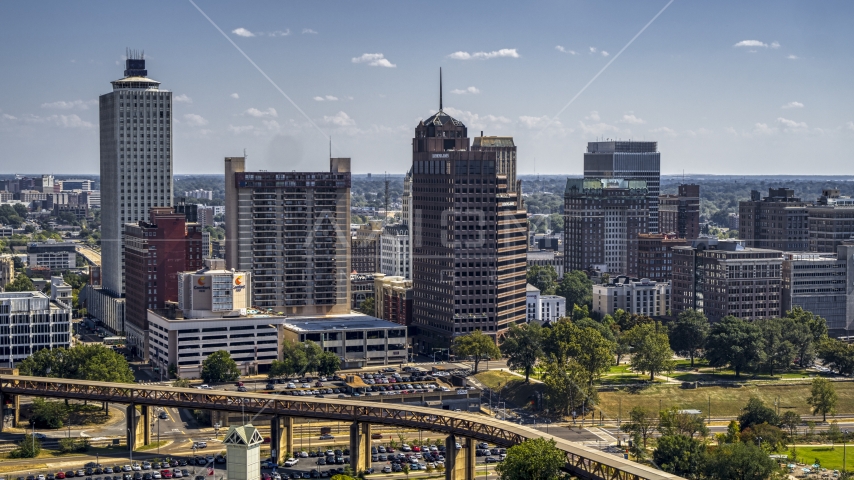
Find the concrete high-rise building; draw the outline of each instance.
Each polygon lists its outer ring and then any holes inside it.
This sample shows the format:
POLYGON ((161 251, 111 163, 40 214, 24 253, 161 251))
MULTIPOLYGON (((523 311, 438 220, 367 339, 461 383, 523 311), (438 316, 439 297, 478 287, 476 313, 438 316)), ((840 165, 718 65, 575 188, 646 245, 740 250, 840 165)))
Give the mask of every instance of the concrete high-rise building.
POLYGON ((647 233, 659 233, 660 156, 657 150, 657 142, 637 141, 604 141, 602 142, 588 142, 587 151, 584 155, 584 179, 607 179, 614 178, 630 180, 642 180, 646 182, 648 200, 647 207, 649 217, 647 233))
POLYGON ((647 233, 648 223, 647 203, 649 199, 646 182, 642 180, 628 180, 612 178, 592 179, 567 179, 564 197, 564 249, 565 271, 583 270, 593 267, 611 274, 624 274, 637 270, 637 241, 639 234, 647 233))
POLYGON ((854 321, 854 241, 844 241, 837 248, 837 253, 799 252, 784 252, 782 266, 782 289, 781 316, 795 307, 800 307, 827 320, 828 333, 832 337, 848 336, 854 321))
POLYGON ((749 319, 770 318, 780 316, 782 252, 776 250, 745 247, 736 241, 718 241, 714 238, 693 239, 691 246, 673 247, 672 311, 675 316, 689 308, 703 312, 710 321, 717 321, 728 315, 749 319))
MULTIPOLYGON (((466 126, 443 111, 440 93, 439 112, 418 123, 412 143, 413 154, 412 187, 413 221, 411 229, 414 244, 413 271, 413 325, 415 332, 414 348, 417 353, 432 354, 437 349, 448 348, 454 337, 479 330, 497 340, 511 325, 525 322, 525 309, 527 217, 518 185, 510 183, 516 172, 501 172, 498 164, 499 152, 494 149, 471 148, 466 126)), ((511 138, 505 136, 500 147, 504 154, 515 156, 516 147, 511 138)))
POLYGON ((700 185, 684 184, 678 186, 678 195, 660 195, 659 200, 659 232, 663 234, 675 234, 679 238, 695 239, 700 237, 700 185))
POLYGON ((180 272, 199 269, 203 264, 202 239, 202 228, 197 224, 187 223, 184 213, 177 213, 170 207, 151 208, 148 221, 140 221, 135 225, 131 224, 125 225, 125 258, 127 287, 125 314, 125 326, 128 348, 147 361, 149 332, 147 310, 164 308, 167 301, 178 301, 178 290, 177 279, 180 272))
POLYGON ((252 305, 291 315, 310 315, 350 312, 349 270, 350 258, 350 191, 351 179, 349 158, 331 158, 329 172, 245 172, 245 157, 225 158, 226 258, 228 268, 253 273, 252 305))
POLYGON ((123 79, 112 81, 113 91, 99 97, 100 145, 100 177, 102 201, 101 217, 102 247, 101 255, 104 288, 116 295, 124 295, 123 237, 123 225, 146 220, 150 209, 156 207, 170 207, 172 203, 172 93, 160 89, 160 82, 148 78, 143 55, 129 52, 123 79))
POLYGON ((782 188, 770 188, 768 197, 760 198, 759 191, 751 191, 751 200, 739 202, 739 237, 747 247, 764 248, 784 251, 809 251, 809 226, 807 210, 807 203, 794 196, 794 190, 782 188))

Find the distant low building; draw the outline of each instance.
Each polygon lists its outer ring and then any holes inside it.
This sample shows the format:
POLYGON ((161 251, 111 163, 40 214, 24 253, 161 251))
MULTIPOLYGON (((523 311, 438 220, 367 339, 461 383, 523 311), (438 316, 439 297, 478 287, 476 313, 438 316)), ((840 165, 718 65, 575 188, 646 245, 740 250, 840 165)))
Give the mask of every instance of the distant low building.
POLYGON ((45 267, 53 271, 58 271, 76 268, 76 244, 69 242, 57 242, 53 240, 41 243, 30 243, 27 248, 29 267, 45 267))
POLYGON ((351 274, 350 277, 351 305, 351 310, 358 310, 362 302, 367 299, 374 297, 374 274, 351 274))
POLYGON ((564 254, 558 251, 542 250, 538 251, 527 251, 527 266, 529 269, 533 266, 552 266, 555 270, 559 278, 562 278, 564 274, 564 254))

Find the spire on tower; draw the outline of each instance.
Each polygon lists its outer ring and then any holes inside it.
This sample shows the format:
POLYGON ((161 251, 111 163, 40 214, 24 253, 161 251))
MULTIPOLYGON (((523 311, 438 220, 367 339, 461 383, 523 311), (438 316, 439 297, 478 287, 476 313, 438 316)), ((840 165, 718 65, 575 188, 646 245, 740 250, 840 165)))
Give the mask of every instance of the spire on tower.
POLYGON ((440 66, 440 108, 439 110, 441 111, 443 107, 442 104, 442 70, 440 66))

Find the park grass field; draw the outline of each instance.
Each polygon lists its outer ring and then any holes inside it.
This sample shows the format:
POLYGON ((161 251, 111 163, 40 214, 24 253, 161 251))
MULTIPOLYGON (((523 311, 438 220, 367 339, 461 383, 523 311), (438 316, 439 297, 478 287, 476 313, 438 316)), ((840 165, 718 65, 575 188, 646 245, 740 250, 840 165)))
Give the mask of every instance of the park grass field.
MULTIPOLYGON (((810 415, 811 411, 805 400, 810 396, 810 382, 793 385, 755 384, 701 387, 696 389, 684 389, 678 384, 651 384, 647 386, 598 392, 598 407, 606 418, 615 419, 619 416, 625 418, 633 406, 642 406, 656 411, 660 408, 696 409, 702 411, 704 416, 708 416, 711 405, 711 417, 733 417, 738 415, 751 396, 756 396, 772 407, 779 398, 780 413, 791 410, 801 415, 810 415)), ((520 406, 528 403, 533 394, 544 389, 542 384, 525 384, 524 379, 503 371, 487 371, 475 375, 479 381, 494 391, 500 391, 506 400, 520 406)), ((838 415, 854 415, 854 382, 833 382, 838 398, 837 409, 838 415)), ((623 370, 614 371, 615 377, 626 377, 623 370)))

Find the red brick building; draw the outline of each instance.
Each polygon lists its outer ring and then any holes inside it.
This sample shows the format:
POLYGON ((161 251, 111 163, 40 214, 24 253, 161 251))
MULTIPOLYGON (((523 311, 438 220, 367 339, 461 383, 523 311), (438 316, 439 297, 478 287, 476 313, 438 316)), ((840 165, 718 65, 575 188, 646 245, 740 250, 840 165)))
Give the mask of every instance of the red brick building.
POLYGON ((124 228, 125 246, 126 313, 125 320, 128 346, 138 355, 145 357, 148 351, 148 329, 147 310, 164 308, 166 301, 178 301, 178 272, 199 270, 203 264, 202 241, 202 227, 194 223, 187 223, 185 213, 175 213, 172 207, 157 207, 149 209, 149 222, 141 221, 136 225, 128 224, 124 228))
POLYGON ((412 323, 413 282, 402 277, 398 276, 386 276, 382 274, 374 274, 374 281, 375 309, 375 317, 408 326, 412 323))

